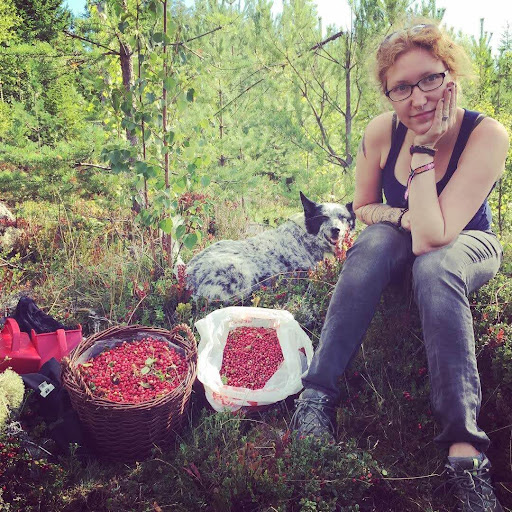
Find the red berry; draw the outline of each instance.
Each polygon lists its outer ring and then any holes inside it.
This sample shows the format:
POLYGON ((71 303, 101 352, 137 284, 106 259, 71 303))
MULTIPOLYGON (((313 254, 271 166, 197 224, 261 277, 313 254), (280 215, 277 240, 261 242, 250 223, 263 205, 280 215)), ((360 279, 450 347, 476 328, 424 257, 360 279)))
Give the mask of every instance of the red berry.
POLYGON ((224 383, 231 386, 252 389, 261 389, 277 370, 284 360, 276 330, 272 328, 256 327, 238 327, 229 332, 223 354, 223 360, 220 372, 224 383))
POLYGON ((188 372, 188 366, 185 358, 178 352, 163 341, 148 337, 141 340, 130 342, 125 342, 103 352, 96 357, 81 366, 81 371, 86 383, 94 394, 108 400, 127 403, 138 403, 150 400, 165 395, 184 381, 188 372))

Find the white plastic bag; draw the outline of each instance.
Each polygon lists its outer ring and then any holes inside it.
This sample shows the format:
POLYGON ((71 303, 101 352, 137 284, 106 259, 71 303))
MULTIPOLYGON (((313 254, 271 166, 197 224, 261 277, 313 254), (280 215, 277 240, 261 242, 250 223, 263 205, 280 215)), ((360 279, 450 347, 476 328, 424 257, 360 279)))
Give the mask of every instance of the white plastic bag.
POLYGON ((198 350, 198 361, 197 376, 204 386, 207 400, 216 411, 227 410, 235 411, 245 406, 254 407, 272 404, 300 391, 302 387, 301 376, 309 367, 313 354, 312 342, 288 311, 262 308, 234 306, 216 310, 194 324, 200 335, 198 350), (255 390, 224 385, 220 375, 224 350, 229 332, 238 327, 262 327, 275 329, 282 350, 284 361, 263 388, 255 390))

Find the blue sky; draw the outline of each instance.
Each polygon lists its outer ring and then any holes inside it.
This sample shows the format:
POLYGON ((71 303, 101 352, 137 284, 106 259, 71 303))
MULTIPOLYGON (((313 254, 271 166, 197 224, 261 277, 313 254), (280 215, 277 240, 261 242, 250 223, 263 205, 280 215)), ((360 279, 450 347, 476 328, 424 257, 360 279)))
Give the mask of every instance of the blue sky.
POLYGON ((68 7, 70 8, 74 15, 78 16, 82 14, 83 13, 85 8, 86 2, 85 0, 66 0, 68 7))
MULTIPOLYGON (((437 0, 437 6, 446 8, 444 20, 445 24, 469 35, 478 36, 480 28, 480 17, 485 19, 484 26, 485 30, 494 34, 492 39, 493 47, 497 48, 501 34, 508 21, 512 25, 512 2, 503 0, 437 0)), ((327 22, 345 28, 347 21, 351 18, 347 0, 316 0, 318 12, 324 21, 324 26, 327 22)), ((65 0, 75 15, 83 14, 86 0, 65 0)), ((273 12, 279 12, 282 7, 282 0, 275 0, 273 12)))

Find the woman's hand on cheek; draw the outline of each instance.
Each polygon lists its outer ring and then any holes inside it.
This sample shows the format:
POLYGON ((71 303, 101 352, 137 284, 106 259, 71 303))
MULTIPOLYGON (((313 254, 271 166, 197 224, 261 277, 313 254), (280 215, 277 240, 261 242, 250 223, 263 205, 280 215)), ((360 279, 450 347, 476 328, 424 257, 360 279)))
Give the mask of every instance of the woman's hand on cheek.
POLYGON ((414 145, 424 145, 434 147, 440 138, 456 123, 457 103, 457 97, 456 84, 453 82, 449 82, 447 88, 443 91, 443 96, 437 103, 434 119, 430 128, 425 134, 416 136, 414 140, 414 145))

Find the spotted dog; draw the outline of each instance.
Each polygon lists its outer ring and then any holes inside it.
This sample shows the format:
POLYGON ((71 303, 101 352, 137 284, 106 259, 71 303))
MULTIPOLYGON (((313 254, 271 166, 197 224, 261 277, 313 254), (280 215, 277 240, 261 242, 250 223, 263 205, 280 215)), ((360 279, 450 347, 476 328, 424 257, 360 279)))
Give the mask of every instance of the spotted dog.
POLYGON ((310 269, 323 259, 326 252, 332 253, 336 244, 346 231, 354 228, 355 218, 351 202, 346 205, 330 203, 317 204, 300 192, 304 212, 292 216, 287 222, 275 229, 267 230, 253 237, 241 241, 223 240, 211 245, 191 259, 187 266, 187 283, 196 299, 200 297, 228 302, 234 299, 248 296, 269 278, 281 273, 310 269))

